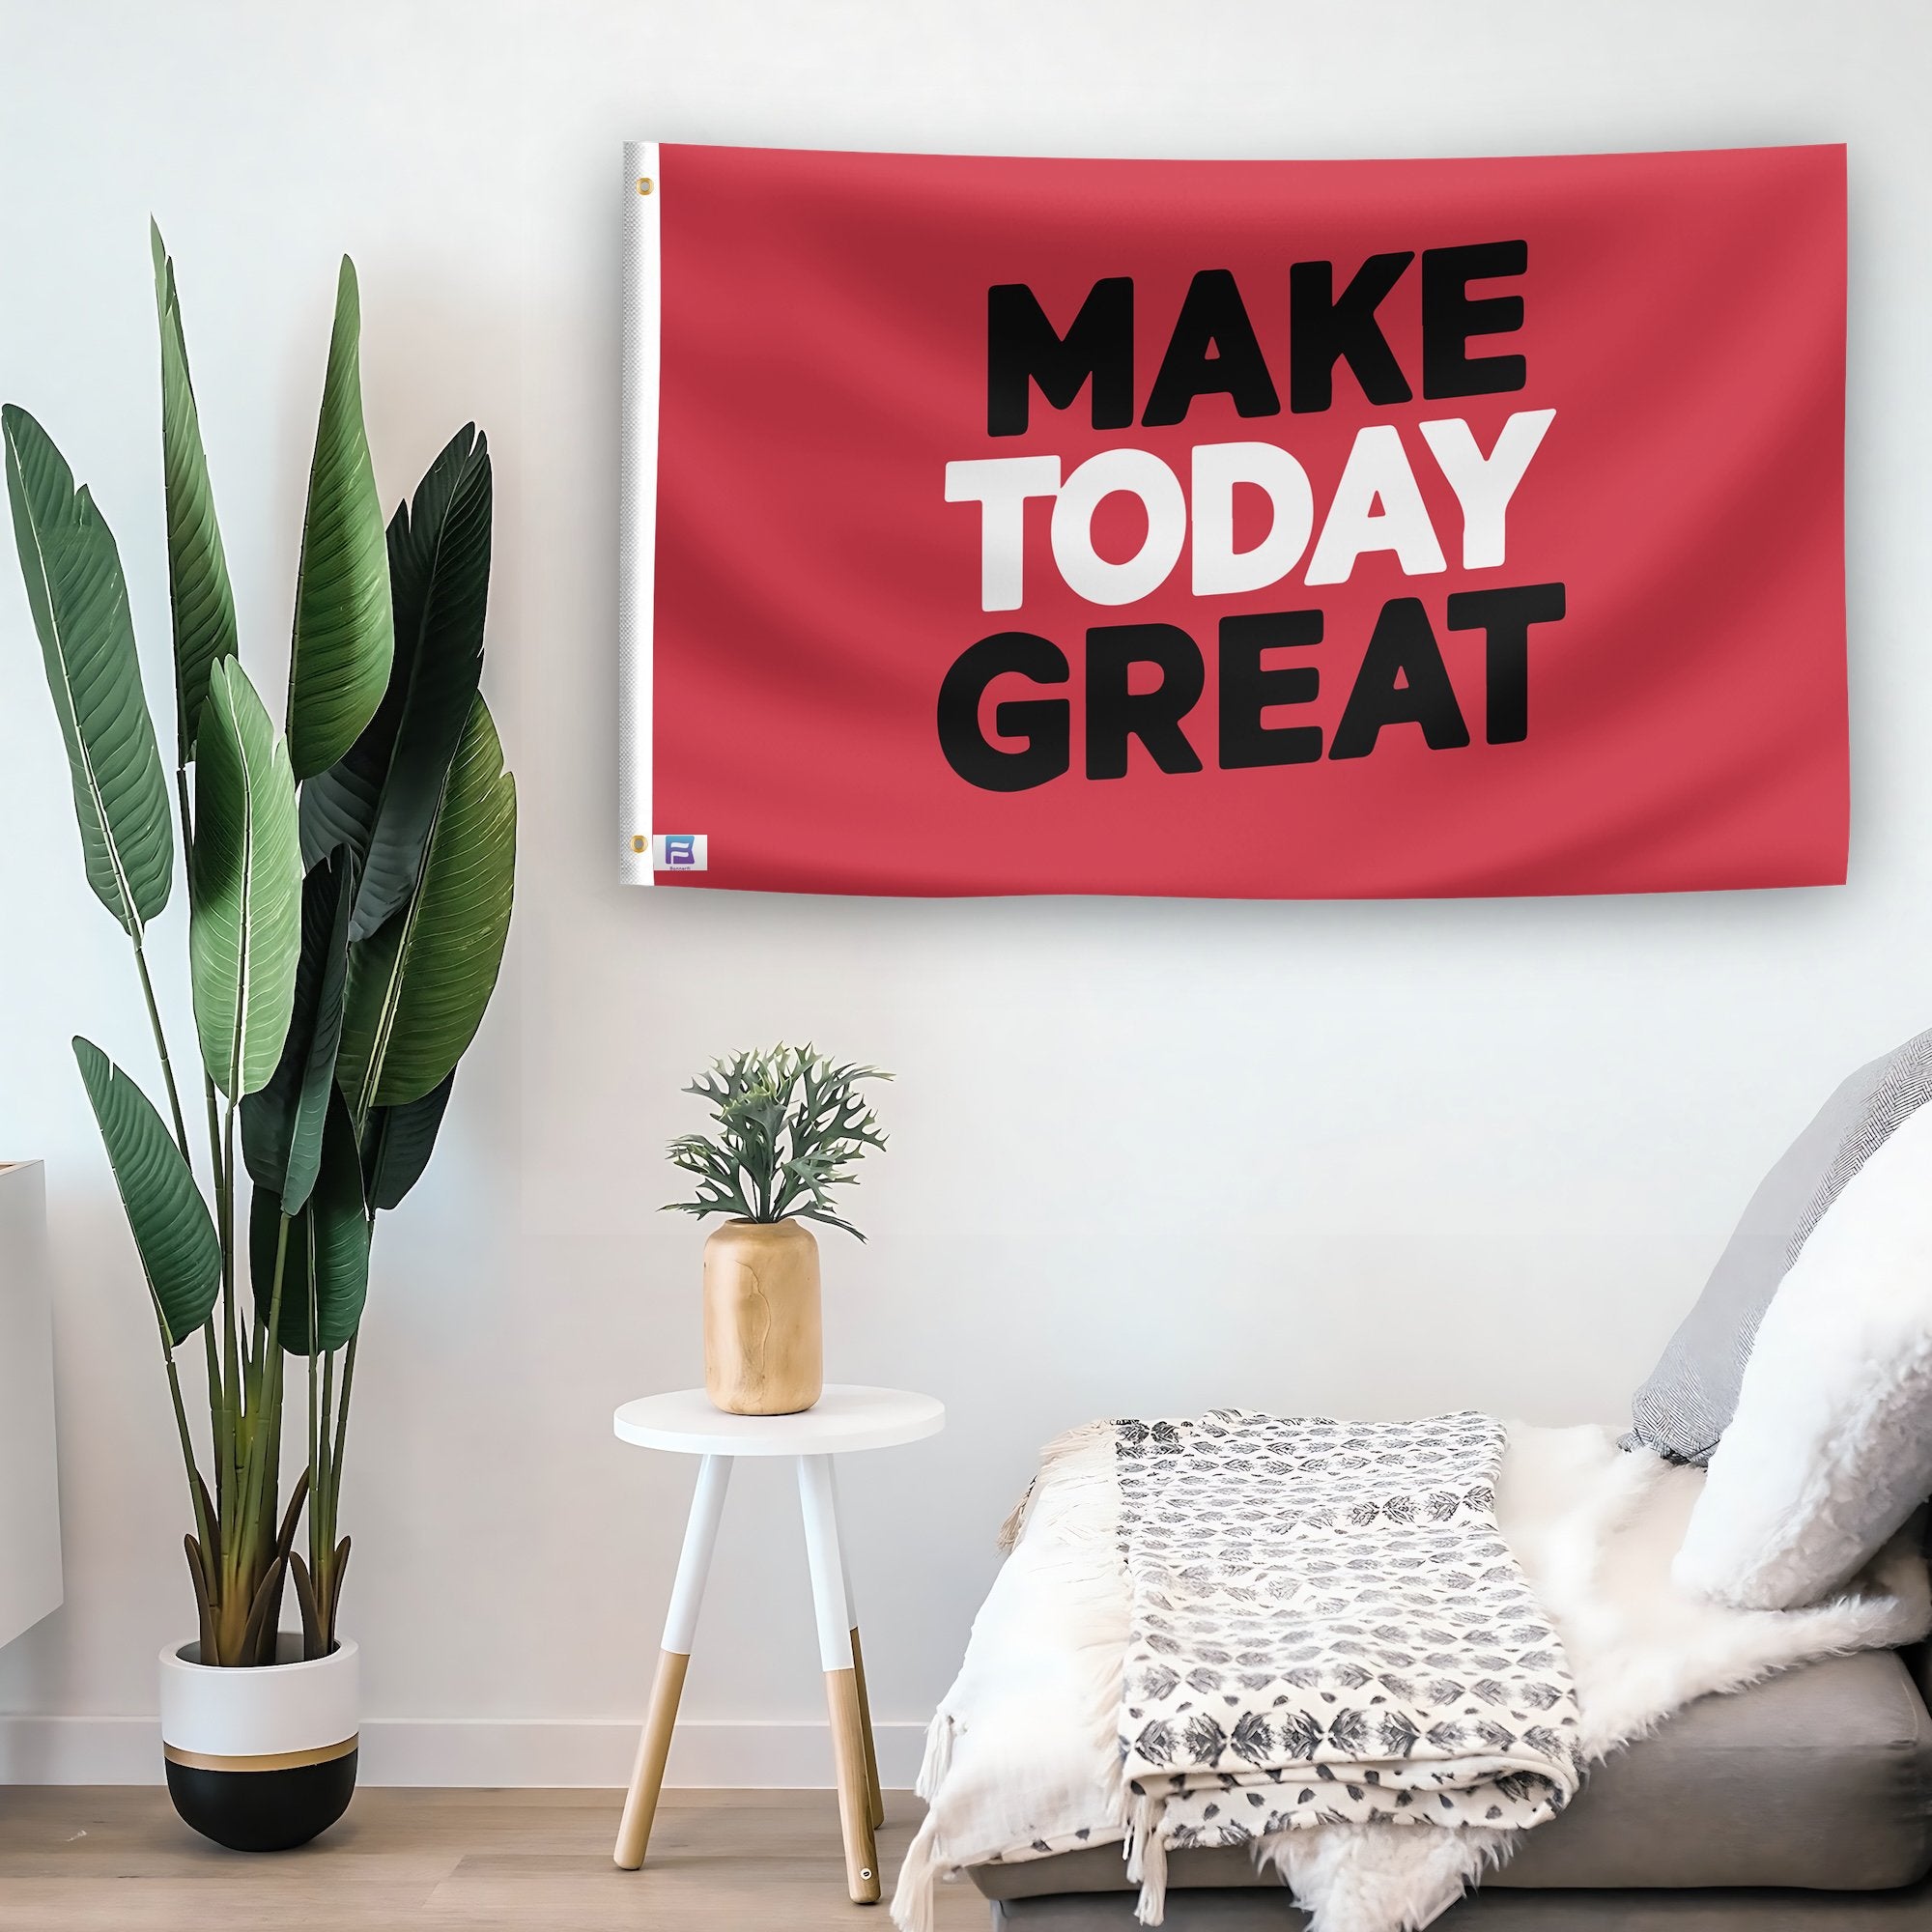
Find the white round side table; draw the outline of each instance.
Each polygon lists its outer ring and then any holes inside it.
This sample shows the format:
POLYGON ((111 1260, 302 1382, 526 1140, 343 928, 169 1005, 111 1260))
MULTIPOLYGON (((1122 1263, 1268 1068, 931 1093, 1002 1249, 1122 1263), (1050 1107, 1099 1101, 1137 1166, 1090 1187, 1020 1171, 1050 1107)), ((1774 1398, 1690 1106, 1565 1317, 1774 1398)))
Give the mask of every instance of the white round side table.
POLYGON ((830 1383, 812 1409, 783 1416, 740 1416, 722 1412, 699 1388, 651 1396, 626 1403, 613 1413, 614 1434, 625 1442, 702 1458, 667 1618, 653 1688, 612 1857, 619 1867, 633 1870, 643 1862, 663 1779, 701 1599, 733 1463, 739 1457, 788 1457, 795 1462, 821 1661, 826 1679, 849 1892, 855 1903, 874 1903, 881 1895, 874 1833, 884 1817, 856 1613, 838 1532, 834 1458, 839 1454, 904 1444, 935 1435, 944 1427, 945 1407, 932 1396, 889 1389, 830 1383))

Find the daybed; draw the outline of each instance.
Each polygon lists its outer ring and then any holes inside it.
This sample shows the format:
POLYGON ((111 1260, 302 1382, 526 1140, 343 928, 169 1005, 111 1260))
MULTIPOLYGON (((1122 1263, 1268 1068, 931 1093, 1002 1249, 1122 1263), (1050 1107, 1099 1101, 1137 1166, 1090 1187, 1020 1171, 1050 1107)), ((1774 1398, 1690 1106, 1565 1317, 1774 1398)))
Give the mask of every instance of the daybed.
MULTIPOLYGON (((1932 1928, 1932 1726, 1922 1695, 1923 1655, 1879 1651, 1818 1662, 1740 1692, 1700 1699, 1653 1735, 1599 1767, 1566 1815, 1526 1834, 1517 1857, 1435 1922, 1446 1932, 1751 1932, 1932 1928)), ((1019 1932, 1135 1932, 1135 1901, 1117 1844, 1025 1862, 976 1867, 967 1874, 992 1904, 993 1924, 1019 1932)), ((1172 1932, 1298 1932, 1308 1921, 1243 1850, 1216 1849, 1173 1854, 1164 1924, 1172 1932)))

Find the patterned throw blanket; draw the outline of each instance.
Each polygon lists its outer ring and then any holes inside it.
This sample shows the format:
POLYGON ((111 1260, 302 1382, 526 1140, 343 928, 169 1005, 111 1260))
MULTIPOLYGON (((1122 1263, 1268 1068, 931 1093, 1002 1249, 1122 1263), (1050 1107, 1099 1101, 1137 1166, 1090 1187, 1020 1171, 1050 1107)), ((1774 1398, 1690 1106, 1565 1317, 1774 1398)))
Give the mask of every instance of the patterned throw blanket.
POLYGON ((1128 1876, 1143 1885, 1142 1919, 1158 1923, 1169 1849, 1241 1843, 1306 1825, 1377 1821, 1523 1829, 1560 1812, 1577 1788, 1582 1769, 1576 1692, 1559 1643, 1495 1521, 1494 1487, 1506 1438, 1502 1424, 1476 1411, 1400 1423, 1349 1423, 1220 1410, 1196 1421, 1113 1424, 1121 1549, 1131 1604, 1118 1732, 1131 1807, 1128 1876))

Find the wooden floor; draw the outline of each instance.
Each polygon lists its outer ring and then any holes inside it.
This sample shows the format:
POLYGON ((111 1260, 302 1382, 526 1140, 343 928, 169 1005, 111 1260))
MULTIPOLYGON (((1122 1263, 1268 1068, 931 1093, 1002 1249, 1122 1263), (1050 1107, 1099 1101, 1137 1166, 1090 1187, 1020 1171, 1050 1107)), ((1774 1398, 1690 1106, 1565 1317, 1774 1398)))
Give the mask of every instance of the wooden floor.
MULTIPOLYGON (((0 1932, 386 1932, 386 1928, 437 1928, 437 1932, 892 1932, 886 1907, 856 1907, 846 1899, 835 1800, 830 1792, 666 1792, 645 1868, 623 1873, 610 1862, 620 1792, 362 1789, 343 1821, 308 1848, 261 1858, 227 1853, 196 1837, 175 1819, 164 1790, 137 1787, 0 1787, 0 1932)), ((887 1898, 921 1806, 908 1793, 889 1793, 880 1848, 887 1898)), ((985 1932, 988 1909, 968 1885, 939 1887, 938 1932, 985 1932)))

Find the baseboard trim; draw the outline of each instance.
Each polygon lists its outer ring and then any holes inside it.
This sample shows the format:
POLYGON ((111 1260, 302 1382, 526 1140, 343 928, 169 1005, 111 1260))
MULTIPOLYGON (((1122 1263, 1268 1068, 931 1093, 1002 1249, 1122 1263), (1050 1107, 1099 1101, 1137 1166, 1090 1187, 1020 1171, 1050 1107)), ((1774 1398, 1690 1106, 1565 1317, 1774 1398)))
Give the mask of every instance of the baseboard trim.
MULTIPOLYGON (((492 1788, 623 1786, 629 1778, 640 1719, 369 1719, 360 1724, 359 1781, 368 1785, 492 1788)), ((0 1716, 0 1784, 142 1784, 161 1782, 164 1768, 156 1718, 0 1716)), ((776 1722, 695 1720, 678 1725, 666 1783, 696 1788, 819 1788, 833 1785, 831 1733, 823 1721, 776 1722)), ((875 1725, 882 1782, 893 1789, 911 1786, 920 1764, 924 1726, 910 1721, 875 1725)))

